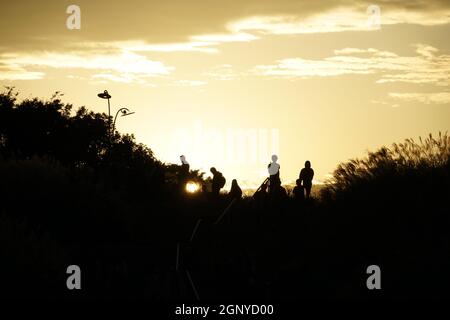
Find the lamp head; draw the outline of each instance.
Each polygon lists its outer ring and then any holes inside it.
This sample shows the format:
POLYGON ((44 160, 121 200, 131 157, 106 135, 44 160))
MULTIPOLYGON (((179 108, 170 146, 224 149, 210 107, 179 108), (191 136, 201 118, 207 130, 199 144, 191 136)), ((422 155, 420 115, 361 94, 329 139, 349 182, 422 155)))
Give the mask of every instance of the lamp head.
POLYGON ((104 92, 98 94, 98 98, 99 97, 103 99, 109 99, 111 98, 111 94, 110 96, 107 90, 104 90, 104 92))
POLYGON ((127 116, 130 115, 135 113, 131 111, 127 108, 121 108, 120 110, 122 118, 123 116, 127 116))

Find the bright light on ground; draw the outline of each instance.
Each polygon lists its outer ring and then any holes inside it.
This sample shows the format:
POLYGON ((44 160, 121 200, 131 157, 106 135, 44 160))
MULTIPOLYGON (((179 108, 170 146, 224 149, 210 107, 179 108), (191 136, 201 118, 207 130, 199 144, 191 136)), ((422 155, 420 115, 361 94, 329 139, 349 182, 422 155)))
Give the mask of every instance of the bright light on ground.
POLYGON ((185 187, 187 192, 190 193, 195 193, 199 191, 200 187, 198 183, 192 182, 188 182, 185 187))

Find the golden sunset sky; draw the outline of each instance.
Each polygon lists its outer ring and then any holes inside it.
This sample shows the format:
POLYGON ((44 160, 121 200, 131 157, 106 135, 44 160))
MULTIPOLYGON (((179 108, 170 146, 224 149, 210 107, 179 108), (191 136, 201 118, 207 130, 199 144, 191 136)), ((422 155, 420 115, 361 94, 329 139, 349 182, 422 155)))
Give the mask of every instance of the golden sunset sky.
POLYGON ((213 165, 223 172, 229 182, 235 177, 243 187, 259 184, 267 174, 267 165, 273 152, 278 153, 283 183, 294 182, 306 159, 311 161, 318 181, 325 180, 339 162, 364 155, 366 151, 396 142, 450 129, 450 1, 413 0, 405 1, 345 1, 259 0, 221 1, 209 0, 153 1, 149 0, 109 1, 98 0, 10 1, 1 0, 0 21, 0 85, 15 86, 21 99, 37 96, 48 100, 56 90, 64 92, 63 101, 107 113, 107 103, 96 95, 106 89, 112 94, 112 110, 127 106, 137 113, 118 120, 117 130, 135 135, 137 140, 149 146, 160 160, 170 163, 179 163, 179 155, 184 154, 193 169, 207 170, 213 165), (67 21, 74 23, 73 11, 66 11, 71 4, 80 7, 80 29, 68 29, 67 21))

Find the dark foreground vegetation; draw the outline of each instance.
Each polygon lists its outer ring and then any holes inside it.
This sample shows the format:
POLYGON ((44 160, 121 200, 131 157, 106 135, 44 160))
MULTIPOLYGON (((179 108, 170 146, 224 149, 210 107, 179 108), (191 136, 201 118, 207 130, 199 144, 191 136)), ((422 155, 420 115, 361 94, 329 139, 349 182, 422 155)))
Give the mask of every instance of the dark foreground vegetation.
MULTIPOLYGON (((0 95, 0 295, 6 297, 59 298, 143 298, 159 301, 166 300, 201 301, 234 299, 266 301, 307 298, 450 298, 450 136, 441 135, 416 142, 410 140, 368 154, 366 158, 339 165, 321 197, 298 203, 292 198, 274 198, 266 195, 238 200, 222 215, 231 201, 225 195, 216 200, 203 193, 187 195, 177 185, 177 166, 164 164, 154 158, 150 149, 136 142, 132 136, 115 133, 111 138, 108 132, 108 117, 82 108, 76 111, 60 102, 57 96, 48 101, 34 99, 17 102, 13 90, 8 90, 0 95), (82 269, 82 291, 66 289, 66 268, 74 263, 82 269), (368 265, 380 265, 382 290, 368 290, 366 286, 368 265)), ((191 179, 202 181, 201 172, 190 172, 191 179)))

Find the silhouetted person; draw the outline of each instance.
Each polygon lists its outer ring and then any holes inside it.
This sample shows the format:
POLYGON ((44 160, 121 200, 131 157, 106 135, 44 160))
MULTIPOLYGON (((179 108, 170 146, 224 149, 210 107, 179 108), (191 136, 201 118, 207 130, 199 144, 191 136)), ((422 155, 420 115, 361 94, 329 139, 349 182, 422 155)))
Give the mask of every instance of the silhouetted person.
POLYGON ((212 194, 216 196, 218 196, 220 192, 220 189, 225 185, 226 181, 226 180, 222 174, 222 173, 218 171, 213 167, 210 170, 213 175, 212 182, 212 194))
POLYGON ((237 200, 241 199, 242 195, 242 191, 238 184, 236 179, 233 179, 232 182, 230 190, 228 194, 228 196, 232 199, 237 199, 237 200))
POLYGON ((182 164, 181 165, 178 175, 178 182, 182 189, 183 188, 184 188, 187 181, 189 175, 189 171, 190 167, 188 161, 187 163, 186 159, 184 155, 181 155, 180 158, 182 164))
POLYGON ((296 185, 293 190, 294 199, 298 201, 301 201, 305 199, 304 188, 301 184, 301 180, 299 179, 296 180, 296 185))
POLYGON ((272 192, 277 189, 277 187, 281 185, 280 175, 279 170, 280 170, 280 166, 277 162, 278 158, 277 155, 272 155, 272 162, 268 165, 269 177, 270 181, 269 182, 269 192, 272 192))
POLYGON ((300 172, 299 176, 299 180, 301 181, 306 193, 306 198, 310 198, 310 196, 312 185, 312 180, 314 175, 314 171, 311 167, 311 165, 310 161, 306 161, 305 164, 305 168, 303 168, 300 172))

